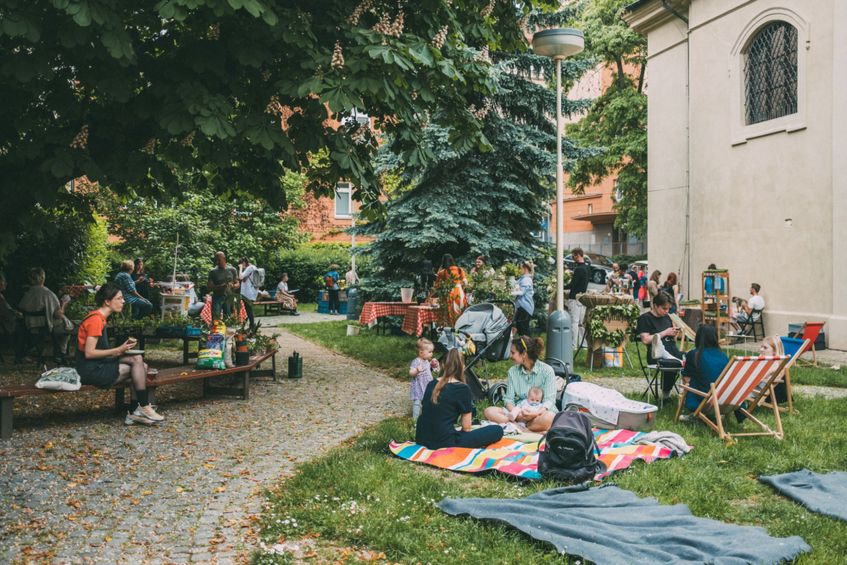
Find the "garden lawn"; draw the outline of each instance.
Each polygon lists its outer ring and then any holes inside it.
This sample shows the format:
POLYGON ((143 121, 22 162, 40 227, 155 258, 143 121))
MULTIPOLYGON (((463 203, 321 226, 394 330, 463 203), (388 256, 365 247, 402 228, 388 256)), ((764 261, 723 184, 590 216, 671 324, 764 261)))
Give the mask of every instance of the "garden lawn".
MULTIPOLYGON (((465 518, 450 518, 433 505, 444 497, 522 497, 557 484, 540 482, 523 482, 497 475, 464 475, 403 461, 388 453, 389 440, 405 441, 414 437, 411 419, 390 419, 374 427, 355 440, 301 466, 296 474, 268 494, 268 507, 262 518, 262 538, 269 547, 284 540, 314 539, 332 560, 353 546, 384 554, 387 561, 407 563, 531 563, 562 562, 553 549, 504 526, 465 518)), ((762 526, 775 537, 801 535, 812 547, 814 552, 801 556, 796 563, 847 563, 847 523, 809 512, 758 482, 755 477, 807 468, 820 473, 847 469, 847 402, 800 396, 794 401, 799 415, 783 416, 786 439, 744 438, 729 447, 704 425, 671 421, 677 403, 667 403, 657 417, 656 429, 675 431, 696 447, 689 455, 648 465, 640 463, 607 479, 642 496, 653 496, 664 504, 686 503, 695 515, 733 523, 762 526)), ((408 364, 415 354, 413 337, 376 335, 366 330, 356 337, 345 337, 346 321, 287 327, 289 331, 385 370, 405 381, 408 364)), ((825 378, 825 370, 802 367, 791 373, 796 382, 825 378)), ((256 563, 290 563, 291 556, 257 552, 256 563)), ((637 376, 637 370, 627 367, 623 369, 601 369, 596 374, 637 376)), ((509 361, 489 366, 493 373, 504 375, 509 361)), ((577 362, 577 371, 585 372, 583 353, 577 362)), ((759 417, 772 426, 772 418, 760 411, 759 417)), ((739 431, 739 426, 730 418, 729 431, 739 431)), ((573 556, 567 562, 583 561, 573 556)), ((744 429, 753 431, 749 421, 744 429)))
MULTIPOLYGON (((405 380, 408 374, 408 365, 416 355, 415 342, 417 338, 405 335, 399 336, 377 334, 374 330, 363 328, 358 336, 346 336, 347 320, 314 324, 284 325, 285 329, 299 336, 384 370, 392 376, 405 380)), ((792 384, 847 387, 847 365, 836 370, 822 363, 817 367, 803 363, 791 370, 792 384)), ((584 375, 641 377, 636 345, 630 342, 625 349, 633 364, 631 369, 625 356, 623 368, 604 368, 595 366, 590 374, 585 349, 580 352, 575 362, 575 372, 584 375)), ((478 366, 478 372, 483 378, 504 379, 511 362, 505 361, 498 363, 484 363, 478 366)), ((727 356, 750 354, 740 350, 726 349, 727 356)))
MULTIPOLYGON (((467 518, 450 518, 433 505, 444 497, 520 497, 551 487, 554 483, 524 482, 496 475, 463 475, 400 460, 389 453, 386 446, 391 439, 406 440, 414 436, 410 419, 391 419, 372 428, 357 439, 299 467, 299 472, 268 494, 268 506, 262 518, 262 539, 270 546, 281 541, 317 537, 324 547, 336 548, 357 546, 384 553, 387 561, 406 563, 541 563, 562 561, 552 548, 501 525, 467 518)), ((686 503, 695 515, 733 523, 762 526, 776 538, 800 534, 813 548, 812 553, 801 556, 796 563, 844 563, 847 552, 847 524, 803 509, 756 480, 758 475, 788 472, 806 467, 818 472, 847 469, 847 432, 842 424, 847 416, 847 403, 837 400, 797 398, 796 406, 802 415, 784 417, 786 440, 780 442, 770 438, 744 438, 729 447, 702 424, 671 422, 674 406, 666 405, 657 419, 657 428, 680 432, 695 448, 688 456, 649 464, 638 464, 607 479, 640 495, 656 497, 663 504, 686 503)), ((289 556, 257 554, 257 563, 289 563, 289 556)))

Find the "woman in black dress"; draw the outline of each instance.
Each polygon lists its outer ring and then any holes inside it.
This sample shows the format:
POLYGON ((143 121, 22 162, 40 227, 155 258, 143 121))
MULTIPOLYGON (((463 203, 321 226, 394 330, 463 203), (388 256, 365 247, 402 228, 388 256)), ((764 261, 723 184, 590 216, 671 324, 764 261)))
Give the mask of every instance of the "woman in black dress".
POLYGON ((120 313, 124 306, 124 298, 118 286, 110 282, 100 287, 95 297, 97 309, 89 313, 79 326, 76 359, 76 368, 82 383, 104 388, 109 388, 118 383, 131 379, 138 405, 128 413, 125 422, 128 426, 135 423, 152 424, 165 419, 155 411, 149 400, 149 395, 146 389, 147 367, 141 356, 126 354, 138 343, 132 338, 114 348, 110 347, 108 338, 107 319, 114 313, 120 313))
POLYGON ((498 425, 488 425, 475 430, 471 429, 474 410, 472 394, 464 378, 464 365, 462 356, 458 349, 450 349, 444 362, 441 377, 436 381, 431 381, 426 388, 422 402, 422 412, 417 421, 416 442, 430 449, 450 447, 480 448, 499 441, 503 435, 503 429, 498 425), (456 422, 461 418, 461 430, 456 430, 456 422))

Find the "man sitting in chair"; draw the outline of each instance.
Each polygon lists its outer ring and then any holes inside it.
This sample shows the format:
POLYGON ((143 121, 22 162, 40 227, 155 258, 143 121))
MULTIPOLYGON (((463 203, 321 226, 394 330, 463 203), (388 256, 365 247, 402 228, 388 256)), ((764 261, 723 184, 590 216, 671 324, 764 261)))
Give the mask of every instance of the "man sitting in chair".
POLYGON ((753 311, 755 310, 760 311, 764 309, 765 305, 765 301, 759 294, 761 287, 758 283, 752 283, 749 291, 751 296, 749 300, 746 300, 738 298, 734 299, 738 302, 738 311, 733 326, 736 331, 740 331, 742 326, 752 319, 753 311))
MULTIPOLYGON (((677 367, 681 369, 683 356, 676 344, 676 339, 679 329, 673 326, 669 313, 671 301, 668 295, 660 290, 651 303, 651 309, 638 318, 635 332, 639 337, 640 341, 647 347, 647 360, 649 365, 655 364, 664 368, 677 367)), ((663 398, 668 398, 676 380, 676 373, 669 371, 663 371, 662 382, 663 398)))

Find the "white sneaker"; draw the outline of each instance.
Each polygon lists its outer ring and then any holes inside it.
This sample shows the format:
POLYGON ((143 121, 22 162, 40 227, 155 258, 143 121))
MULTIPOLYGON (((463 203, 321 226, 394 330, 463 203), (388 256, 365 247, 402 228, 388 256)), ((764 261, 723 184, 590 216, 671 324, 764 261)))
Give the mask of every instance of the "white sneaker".
POLYGON ((662 343, 661 338, 659 334, 653 334, 651 348, 652 357, 656 362, 660 359, 664 358, 665 353, 665 349, 662 343))
POLYGON ((154 420, 150 419, 141 411, 140 407, 132 412, 128 412, 125 421, 125 425, 132 425, 138 423, 146 425, 153 425, 156 423, 154 420))
POLYGON ((142 412, 145 417, 155 422, 159 422, 164 421, 165 418, 156 412, 155 408, 150 404, 144 406, 139 406, 137 410, 142 412))

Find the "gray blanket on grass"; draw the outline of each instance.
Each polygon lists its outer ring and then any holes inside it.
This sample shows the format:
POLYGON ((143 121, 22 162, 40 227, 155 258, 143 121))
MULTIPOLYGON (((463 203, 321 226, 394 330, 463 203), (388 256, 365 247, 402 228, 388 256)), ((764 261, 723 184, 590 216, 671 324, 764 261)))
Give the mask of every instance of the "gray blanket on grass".
POLYGON ((847 472, 831 472, 824 475, 815 473, 807 469, 803 469, 795 472, 777 475, 758 477, 759 481, 769 485, 785 496, 794 500, 810 510, 847 521, 847 472))
POLYGON ((769 564, 789 560, 812 549, 799 536, 772 538, 763 528, 735 525, 693 516, 686 505, 665 506, 650 498, 640 498, 632 492, 613 486, 587 489, 578 486, 549 489, 521 499, 443 499, 437 506, 449 515, 469 515, 476 518, 504 522, 534 538, 554 545, 559 552, 582 557, 600 565, 611 564, 654 563, 769 564))

